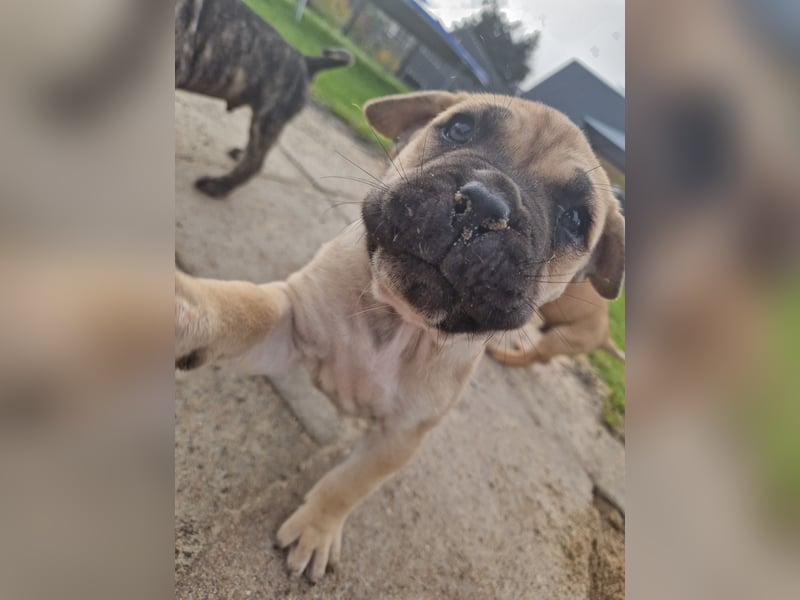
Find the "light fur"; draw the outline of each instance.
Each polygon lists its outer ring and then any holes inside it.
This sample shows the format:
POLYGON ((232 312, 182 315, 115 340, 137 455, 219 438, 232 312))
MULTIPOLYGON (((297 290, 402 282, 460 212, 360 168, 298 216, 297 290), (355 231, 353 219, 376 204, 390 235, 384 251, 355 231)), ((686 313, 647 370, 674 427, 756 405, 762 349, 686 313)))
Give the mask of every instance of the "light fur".
POLYGON ((531 322, 542 332, 539 338, 530 338, 526 334, 515 337, 512 331, 503 340, 491 340, 487 345, 487 351, 492 358, 503 364, 522 367, 537 363, 546 363, 556 356, 574 356, 602 349, 624 364, 626 354, 616 346, 610 335, 609 324, 608 302, 587 281, 569 284, 560 298, 540 307, 531 322))
MULTIPOLYGON (((457 400, 479 361, 491 332, 445 335, 435 327, 441 315, 420 313, 396 286, 394 264, 379 251, 367 252, 365 221, 359 220, 323 247, 307 265, 284 281, 265 284, 197 279, 181 273, 176 275, 176 363, 185 368, 220 362, 246 372, 268 374, 279 372, 295 364, 304 364, 315 383, 343 413, 368 419, 373 425, 350 457, 323 477, 307 494, 304 502, 278 530, 278 543, 290 549, 287 560, 290 571, 317 580, 340 558, 343 525, 349 514, 375 489, 413 456, 428 434, 457 400)), ((520 167, 560 181, 579 167, 590 173, 599 190, 591 199, 594 220, 585 252, 560 252, 550 258, 543 282, 537 285, 537 304, 559 298, 569 279, 584 273, 609 296, 621 282, 624 223, 606 186, 607 180, 600 169, 589 171, 597 162, 581 132, 557 111, 516 99, 429 92, 372 101, 366 108, 367 119, 381 132, 402 137, 395 159, 406 165, 424 165, 433 154, 424 138, 437 132, 440 121, 456 110, 477 109, 492 101, 506 108, 510 124, 497 134, 504 136, 520 167), (595 252, 606 240, 609 251, 595 252)), ((383 176, 387 186, 395 185, 402 176, 393 168, 383 176)), ((447 155, 438 159, 448 164, 447 155)))

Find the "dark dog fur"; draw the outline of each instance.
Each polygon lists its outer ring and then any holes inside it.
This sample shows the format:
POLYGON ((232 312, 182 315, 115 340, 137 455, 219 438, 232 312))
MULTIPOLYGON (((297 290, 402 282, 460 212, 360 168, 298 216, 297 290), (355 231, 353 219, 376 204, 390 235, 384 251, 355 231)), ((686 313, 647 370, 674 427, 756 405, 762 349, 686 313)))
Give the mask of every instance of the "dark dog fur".
POLYGON ((221 197, 245 182, 260 170, 268 152, 284 126, 304 105, 307 99, 309 81, 321 70, 349 65, 353 59, 345 49, 326 49, 323 57, 305 57, 293 48, 270 26, 240 0, 177 0, 175 12, 175 80, 177 88, 226 100, 229 111, 244 105, 250 105, 252 112, 248 143, 239 162, 231 172, 219 177, 202 177, 196 183, 197 189, 211 196, 221 197))

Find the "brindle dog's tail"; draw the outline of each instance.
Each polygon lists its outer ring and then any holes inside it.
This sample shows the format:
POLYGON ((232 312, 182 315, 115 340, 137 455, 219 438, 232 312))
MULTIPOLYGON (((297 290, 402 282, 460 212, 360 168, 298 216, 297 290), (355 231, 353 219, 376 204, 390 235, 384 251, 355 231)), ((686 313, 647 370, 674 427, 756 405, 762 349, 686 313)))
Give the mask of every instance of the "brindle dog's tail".
POLYGON ((306 65, 309 79, 313 79, 319 71, 334 68, 348 66, 353 63, 353 55, 348 51, 341 48, 327 48, 323 50, 323 57, 305 57, 306 65))

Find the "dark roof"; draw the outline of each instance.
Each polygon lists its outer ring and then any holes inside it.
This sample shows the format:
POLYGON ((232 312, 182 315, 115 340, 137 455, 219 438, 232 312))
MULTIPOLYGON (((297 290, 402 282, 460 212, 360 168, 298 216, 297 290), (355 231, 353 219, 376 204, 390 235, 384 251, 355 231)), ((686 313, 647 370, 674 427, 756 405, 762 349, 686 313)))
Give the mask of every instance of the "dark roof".
POLYGON ((601 79, 577 60, 573 60, 561 69, 522 94, 524 98, 541 102, 561 111, 586 132, 595 149, 624 172, 625 100, 623 95, 601 79))
POLYGON ((625 97, 602 80, 578 61, 572 61, 555 73, 542 81, 523 94, 525 98, 539 101, 554 107, 566 114, 578 125, 583 126, 584 115, 590 115, 616 129, 624 131, 625 125, 625 97))
POLYGON ((468 28, 464 28, 453 31, 452 35, 459 41, 461 45, 475 60, 484 70, 487 75, 488 81, 482 85, 486 90, 496 93, 514 95, 516 89, 504 80, 495 67, 483 44, 478 38, 474 31, 468 28))
POLYGON ((419 41, 445 60, 462 64, 466 66, 471 74, 484 86, 489 83, 489 78, 486 72, 462 46, 456 38, 446 31, 440 22, 415 0, 372 0, 384 13, 416 37, 419 41))

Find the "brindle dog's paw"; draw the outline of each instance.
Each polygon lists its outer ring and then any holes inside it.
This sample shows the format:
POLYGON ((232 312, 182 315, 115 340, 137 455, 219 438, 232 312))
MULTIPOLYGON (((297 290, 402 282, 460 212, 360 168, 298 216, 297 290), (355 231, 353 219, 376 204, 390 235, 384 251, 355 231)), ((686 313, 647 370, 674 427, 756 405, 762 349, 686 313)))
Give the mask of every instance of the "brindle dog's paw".
POLYGON ((226 179, 222 178, 202 177, 195 182, 195 187, 203 193, 211 197, 220 198, 227 196, 231 190, 232 186, 226 179))
POLYGON ((293 514, 280 528, 277 535, 279 545, 284 548, 292 546, 287 558, 287 566, 291 575, 297 577, 305 571, 311 582, 318 582, 328 569, 332 570, 339 560, 341 551, 342 532, 344 521, 327 515, 324 510, 315 509, 312 504, 306 503, 297 509, 293 514))

